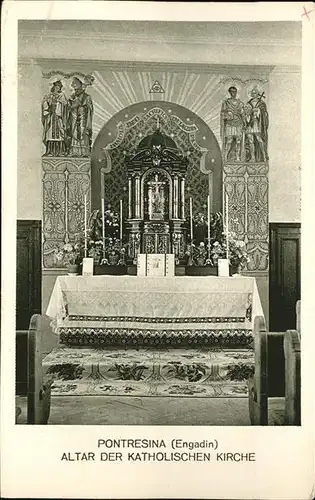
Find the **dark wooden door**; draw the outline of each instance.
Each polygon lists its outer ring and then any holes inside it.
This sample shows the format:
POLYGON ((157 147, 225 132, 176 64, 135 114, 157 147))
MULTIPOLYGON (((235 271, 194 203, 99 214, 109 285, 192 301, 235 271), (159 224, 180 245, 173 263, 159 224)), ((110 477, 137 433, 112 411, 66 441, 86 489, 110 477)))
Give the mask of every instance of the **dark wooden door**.
POLYGON ((270 331, 283 331, 296 328, 296 314, 295 310, 297 300, 300 299, 300 233, 301 231, 299 223, 272 223, 270 226, 270 261, 269 284, 269 327, 270 331))
POLYGON ((36 313, 41 313, 41 221, 27 220, 17 220, 17 247, 16 290, 16 330, 26 330, 28 329, 31 316, 36 313))

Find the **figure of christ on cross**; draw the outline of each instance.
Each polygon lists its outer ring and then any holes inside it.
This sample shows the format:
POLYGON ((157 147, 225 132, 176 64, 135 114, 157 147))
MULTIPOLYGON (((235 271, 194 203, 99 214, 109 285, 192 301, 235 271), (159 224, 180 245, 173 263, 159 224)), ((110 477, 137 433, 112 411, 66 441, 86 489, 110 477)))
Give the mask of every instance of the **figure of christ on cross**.
POLYGON ((164 219, 165 210, 164 209, 165 203, 164 188, 165 182, 159 181, 158 174, 155 175, 155 180, 148 182, 148 186, 149 218, 151 220, 157 220, 164 219))

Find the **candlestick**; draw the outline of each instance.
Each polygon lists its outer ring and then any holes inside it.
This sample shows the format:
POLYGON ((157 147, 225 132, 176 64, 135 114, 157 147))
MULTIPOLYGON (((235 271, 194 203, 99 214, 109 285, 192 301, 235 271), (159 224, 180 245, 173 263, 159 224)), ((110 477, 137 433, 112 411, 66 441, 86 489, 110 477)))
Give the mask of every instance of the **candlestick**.
POLYGON ((208 192, 210 199, 210 213, 212 213, 213 206, 212 208, 213 200, 213 174, 212 170, 209 171, 208 180, 208 192))
POLYGON ((105 201, 103 197, 101 201, 102 217, 102 231, 103 249, 103 257, 105 260, 105 201))
POLYGON ((193 219, 192 202, 192 197, 190 197, 190 230, 191 240, 191 244, 193 241, 193 219))
POLYGON ((87 196, 85 193, 84 200, 84 251, 85 259, 87 256, 87 196))
POLYGON ((210 259, 210 229, 211 213, 210 204, 211 202, 210 197, 210 193, 208 196, 208 259, 210 259))
POLYGON ((226 208, 226 257, 228 260, 229 256, 229 218, 229 205, 228 196, 226 193, 226 204, 225 202, 226 208))
POLYGON ((123 203, 121 198, 120 203, 120 243, 122 246, 123 232, 123 203))

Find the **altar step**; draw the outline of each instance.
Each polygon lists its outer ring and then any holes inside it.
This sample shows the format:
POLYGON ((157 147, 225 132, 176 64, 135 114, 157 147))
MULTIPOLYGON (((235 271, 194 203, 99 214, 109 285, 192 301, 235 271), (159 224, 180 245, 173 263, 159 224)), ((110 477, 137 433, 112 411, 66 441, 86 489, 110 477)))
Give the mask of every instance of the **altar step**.
POLYGON ((52 389, 52 396, 93 396, 104 395, 109 396, 208 397, 216 398, 247 397, 247 380, 254 372, 254 353, 250 348, 230 349, 215 347, 204 349, 130 349, 126 350, 113 348, 112 349, 77 347, 68 347, 64 346, 53 350, 43 361, 43 366, 46 378, 53 380, 52 389))

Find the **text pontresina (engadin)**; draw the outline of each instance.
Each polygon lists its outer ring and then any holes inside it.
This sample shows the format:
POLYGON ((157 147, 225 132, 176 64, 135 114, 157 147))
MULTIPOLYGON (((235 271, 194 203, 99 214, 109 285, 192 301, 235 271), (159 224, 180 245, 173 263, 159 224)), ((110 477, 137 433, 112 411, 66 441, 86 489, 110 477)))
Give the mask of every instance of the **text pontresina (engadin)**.
POLYGON ((165 440, 161 439, 140 439, 142 438, 136 439, 113 439, 107 438, 105 439, 98 439, 97 447, 100 448, 102 447, 111 448, 166 448, 165 440))

